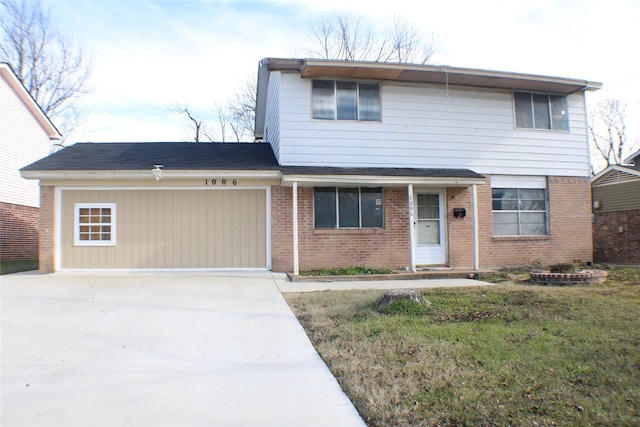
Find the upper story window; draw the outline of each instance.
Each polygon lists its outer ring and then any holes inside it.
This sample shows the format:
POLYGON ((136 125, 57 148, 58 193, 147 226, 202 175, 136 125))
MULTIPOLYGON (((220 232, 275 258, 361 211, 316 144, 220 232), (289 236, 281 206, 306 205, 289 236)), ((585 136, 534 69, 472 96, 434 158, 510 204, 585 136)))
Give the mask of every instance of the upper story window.
POLYGON ((569 131, 567 101, 566 96, 539 94, 524 92, 514 92, 514 98, 516 121, 516 128, 546 129, 554 130, 569 131))
POLYGON ((370 121, 380 121, 380 102, 379 85, 375 83, 368 83, 349 81, 321 80, 313 80, 312 84, 313 112, 313 118, 323 120, 347 120, 370 121))

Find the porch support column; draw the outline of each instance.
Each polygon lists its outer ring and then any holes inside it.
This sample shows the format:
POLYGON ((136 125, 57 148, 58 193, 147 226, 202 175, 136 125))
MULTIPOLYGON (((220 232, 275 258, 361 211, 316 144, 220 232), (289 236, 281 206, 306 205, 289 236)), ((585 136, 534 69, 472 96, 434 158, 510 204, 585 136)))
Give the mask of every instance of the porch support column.
POLYGON ((299 270, 298 237, 298 199, 297 195, 298 191, 298 185, 297 181, 294 181, 292 190, 293 192, 293 207, 292 211, 293 219, 292 224, 293 222, 293 272, 294 276, 299 275, 299 270))
POLYGON ((478 211, 477 206, 477 185, 472 183, 472 200, 473 222, 473 252, 474 266, 474 270, 479 270, 479 246, 478 239, 478 220, 477 215, 478 211))
POLYGON ((409 217, 410 243, 410 268, 411 272, 416 272, 416 247, 415 243, 416 239, 415 234, 415 227, 414 225, 415 221, 413 189, 413 185, 408 183, 408 201, 409 217))

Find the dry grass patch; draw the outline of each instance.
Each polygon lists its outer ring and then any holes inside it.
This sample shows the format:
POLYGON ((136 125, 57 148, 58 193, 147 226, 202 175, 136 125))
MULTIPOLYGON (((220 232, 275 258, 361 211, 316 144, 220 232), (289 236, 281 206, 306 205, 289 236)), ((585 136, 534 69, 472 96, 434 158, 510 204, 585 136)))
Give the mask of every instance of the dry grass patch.
POLYGON ((623 272, 623 279, 609 284, 560 288, 507 283, 490 288, 442 289, 423 290, 423 296, 433 304, 423 312, 383 314, 374 309, 383 291, 338 291, 285 295, 319 352, 369 425, 373 426, 412 425, 468 426, 481 425, 640 425, 639 332, 640 321, 640 269, 623 272))

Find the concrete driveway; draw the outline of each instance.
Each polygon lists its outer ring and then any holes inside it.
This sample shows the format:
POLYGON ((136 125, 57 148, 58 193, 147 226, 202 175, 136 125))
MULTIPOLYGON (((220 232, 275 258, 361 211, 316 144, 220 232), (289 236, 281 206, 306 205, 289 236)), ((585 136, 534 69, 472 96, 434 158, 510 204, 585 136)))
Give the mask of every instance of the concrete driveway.
POLYGON ((363 421, 311 344, 281 295, 271 273, 244 274, 97 274, 57 273, 52 275, 20 274, 1 277, 1 426, 33 425, 98 426, 295 426, 363 426, 363 421))

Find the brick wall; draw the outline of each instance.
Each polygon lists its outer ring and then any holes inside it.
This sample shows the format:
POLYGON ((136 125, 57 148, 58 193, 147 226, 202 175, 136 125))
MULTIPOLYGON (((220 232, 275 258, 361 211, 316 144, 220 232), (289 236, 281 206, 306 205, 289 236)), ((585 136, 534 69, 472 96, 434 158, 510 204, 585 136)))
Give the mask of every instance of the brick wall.
POLYGON ((50 273, 55 271, 54 258, 54 201, 55 187, 51 186, 40 186, 40 225, 39 242, 40 246, 39 257, 39 270, 43 273, 50 273))
POLYGON ((588 178, 574 177, 549 177, 549 203, 550 215, 549 222, 550 232, 549 236, 493 237, 492 222, 491 189, 490 183, 478 186, 479 237, 480 245, 480 266, 493 267, 526 265, 538 262, 545 264, 552 264, 564 262, 581 261, 585 262, 592 261, 592 234, 590 182, 588 178))
POLYGON ((34 260, 38 259, 38 238, 39 216, 39 208, 0 202, 0 259, 5 260, 34 260))
MULTIPOLYGON (((298 190, 299 264, 301 270, 324 268, 346 267, 356 265, 364 265, 368 267, 386 267, 394 269, 409 265, 410 260, 409 241, 407 195, 405 187, 384 189, 385 216, 385 229, 314 229, 313 220, 313 188, 301 186, 298 190)), ((277 271, 291 271, 293 267, 292 245, 293 245, 291 214, 292 208, 292 189, 288 187, 272 187, 272 270, 277 271)))
POLYGON ((447 188, 446 195, 447 229, 448 241, 448 250, 449 266, 456 267, 472 268, 474 264, 473 253, 473 217, 472 194, 471 188, 447 188), (455 218, 453 215, 453 208, 462 208, 466 209, 466 216, 463 218, 455 218))
MULTIPOLYGON (((529 265, 533 263, 552 264, 579 260, 585 262, 592 260, 592 236, 590 183, 588 178, 564 177, 549 177, 550 232, 549 236, 494 237, 490 181, 477 187, 478 211, 479 262, 481 267, 495 267, 529 265)), ((313 188, 299 188, 298 199, 299 223, 299 257, 301 270, 328 267, 343 267, 353 265, 396 268, 410 265, 410 256, 406 187, 385 188, 385 230, 314 230, 313 225, 313 188)), ((460 268, 473 268, 473 221, 472 188, 447 188, 446 196, 448 254, 449 266, 460 268), (452 211, 457 207, 466 208, 466 218, 455 218, 452 211)), ((291 212, 292 206, 291 187, 272 187, 272 267, 274 271, 292 271, 292 231, 291 212)))
POLYGON ((636 263, 640 263, 640 210, 626 210, 628 211, 596 213, 594 225, 594 261, 598 262, 619 263, 623 264, 636 263))

